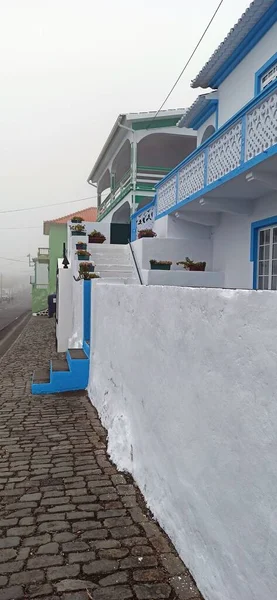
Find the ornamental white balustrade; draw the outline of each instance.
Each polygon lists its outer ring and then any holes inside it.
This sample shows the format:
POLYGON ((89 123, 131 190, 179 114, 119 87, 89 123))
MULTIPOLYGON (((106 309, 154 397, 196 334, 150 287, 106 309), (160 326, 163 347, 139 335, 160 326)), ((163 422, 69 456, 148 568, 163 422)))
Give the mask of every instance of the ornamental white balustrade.
POLYGON ((208 140, 198 148, 156 186, 156 199, 157 215, 175 210, 178 203, 189 202, 223 182, 227 179, 246 170, 256 161, 267 159, 269 149, 272 155, 277 149, 277 81, 267 89, 245 106, 230 122, 225 125, 208 140))

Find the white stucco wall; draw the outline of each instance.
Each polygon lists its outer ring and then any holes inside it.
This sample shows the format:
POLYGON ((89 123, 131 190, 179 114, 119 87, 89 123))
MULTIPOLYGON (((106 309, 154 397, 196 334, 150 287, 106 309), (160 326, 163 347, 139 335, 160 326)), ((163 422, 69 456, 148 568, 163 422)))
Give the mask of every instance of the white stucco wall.
MULTIPOLYGON (((141 269, 150 269, 150 260, 164 260, 173 262, 172 269, 178 269, 176 262, 184 260, 187 256, 196 261, 205 261, 207 264, 207 270, 212 270, 212 243, 211 239, 199 239, 195 237, 191 239, 149 238, 143 238, 132 243, 133 247, 138 264, 141 269)), ((203 227, 203 229, 209 229, 204 227, 203 227)))
POLYGON ((56 328, 57 346, 58 352, 65 352, 68 348, 68 339, 71 334, 72 318, 72 272, 71 267, 64 269, 61 264, 62 260, 60 258, 58 261, 59 270, 58 268, 58 289, 56 305, 57 309, 57 313, 56 316, 58 320, 56 328))
POLYGON ((225 274, 225 286, 232 288, 237 287, 251 289, 253 282, 253 264, 250 260, 250 243, 251 223, 258 220, 277 215, 277 192, 269 198, 262 198, 253 202, 253 210, 252 214, 248 216, 242 215, 231 215, 226 213, 222 213, 219 226, 214 229, 212 237, 213 241, 213 270, 218 271, 223 271, 225 274))
POLYGON ((75 281, 72 276, 72 309, 71 328, 70 335, 68 341, 68 348, 83 348, 83 280, 79 281, 75 281))
POLYGON ((254 94, 255 72, 259 70, 276 51, 277 23, 275 24, 252 50, 248 54, 218 88, 219 106, 219 128, 248 102, 253 98, 254 94))
POLYGON ((201 145, 203 135, 208 126, 211 125, 216 129, 216 113, 213 113, 205 122, 197 131, 197 146, 201 145))
POLYGON ((169 535, 194 577, 206 600, 275 600, 277 581, 276 563, 277 559, 277 466, 276 341, 273 333, 277 328, 276 292, 265 292, 133 286, 111 286, 101 283, 94 287, 93 344, 89 393, 109 433, 109 453, 120 469, 126 469, 133 474, 154 514, 169 535))
POLYGON ((215 287, 224 288, 224 273, 220 272, 212 272, 208 271, 202 272, 194 272, 187 271, 180 267, 175 270, 171 269, 170 271, 162 270, 142 270, 141 272, 143 283, 146 285, 156 285, 198 287, 215 287))

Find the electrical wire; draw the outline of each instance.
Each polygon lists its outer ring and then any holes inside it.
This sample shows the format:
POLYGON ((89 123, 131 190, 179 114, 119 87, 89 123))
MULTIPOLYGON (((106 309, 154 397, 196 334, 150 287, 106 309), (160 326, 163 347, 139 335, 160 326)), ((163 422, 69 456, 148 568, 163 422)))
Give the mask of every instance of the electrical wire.
POLYGON ((93 196, 89 197, 81 198, 75 200, 49 204, 42 205, 23 208, 13 209, 8 210, 0 211, 0 214, 4 214, 11 213, 20 212, 29 210, 33 210, 43 208, 49 207, 62 205, 65 204, 69 204, 83 201, 93 199, 94 199, 98 196, 93 196))
POLYGON ((220 8, 223 3, 224 0, 220 0, 220 1, 208 24, 205 29, 200 38, 194 49, 188 59, 181 72, 161 105, 148 125, 146 129, 149 129, 159 114, 162 109, 174 90, 186 69, 190 63, 197 50, 206 34, 212 23, 220 8))
POLYGON ((5 260, 15 262, 20 262, 25 264, 29 264, 27 263, 29 262, 18 259, 13 258, 3 257, 0 256, 0 260, 5 260))

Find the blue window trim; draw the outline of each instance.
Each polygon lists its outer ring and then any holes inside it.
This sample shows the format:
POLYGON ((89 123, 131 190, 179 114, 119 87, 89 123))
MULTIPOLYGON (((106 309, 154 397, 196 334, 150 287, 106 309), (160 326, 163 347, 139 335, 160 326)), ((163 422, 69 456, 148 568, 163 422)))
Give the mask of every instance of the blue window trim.
POLYGON ((216 89, 227 77, 243 59, 261 39, 275 23, 277 19, 277 0, 275 1, 262 17, 255 25, 242 42, 238 45, 236 49, 214 76, 209 82, 209 87, 216 89))
POLYGON ((203 108, 191 122, 189 126, 194 130, 198 130, 212 114, 216 113, 218 105, 218 100, 216 99, 212 99, 214 100, 209 100, 207 104, 203 108))
POLYGON ((258 233, 260 229, 273 225, 277 225, 277 215, 257 221, 251 223, 251 227, 250 250, 250 261, 253 262, 253 289, 257 289, 257 264, 258 242, 258 233))
MULTIPOLYGON (((270 69, 271 66, 275 63, 277 63, 277 51, 275 54, 271 56, 267 62, 262 65, 262 66, 255 74, 254 95, 257 96, 261 93, 261 80, 266 71, 270 69)), ((271 85, 272 85, 276 82, 273 82, 267 86, 263 89, 270 89, 271 85)))

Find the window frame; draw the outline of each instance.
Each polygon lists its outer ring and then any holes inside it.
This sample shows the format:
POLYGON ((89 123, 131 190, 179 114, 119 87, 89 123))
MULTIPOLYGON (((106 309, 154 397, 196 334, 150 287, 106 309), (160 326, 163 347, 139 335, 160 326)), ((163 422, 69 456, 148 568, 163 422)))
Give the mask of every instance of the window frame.
POLYGON ((257 221, 251 222, 250 239, 250 260, 253 264, 253 283, 252 287, 256 290, 258 289, 258 281, 257 277, 258 271, 258 255, 259 233, 259 229, 267 229, 273 226, 277 227, 277 215, 257 221))
POLYGON ((254 96, 256 96, 263 92, 266 89, 270 89, 270 86, 276 84, 277 78, 277 52, 263 65, 255 74, 254 96), (262 89, 262 80, 265 75, 275 66, 276 66, 276 78, 264 87, 262 89))

